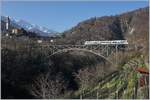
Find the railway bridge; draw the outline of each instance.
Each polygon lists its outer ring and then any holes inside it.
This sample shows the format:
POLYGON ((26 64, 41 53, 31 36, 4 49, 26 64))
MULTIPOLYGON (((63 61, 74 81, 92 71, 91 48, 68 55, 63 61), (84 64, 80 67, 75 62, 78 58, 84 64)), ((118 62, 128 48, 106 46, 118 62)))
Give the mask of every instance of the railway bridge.
POLYGON ((118 58, 117 60, 117 56, 116 54, 120 51, 125 51, 127 52, 131 50, 134 51, 138 50, 142 48, 143 47, 135 45, 123 44, 97 44, 95 45, 42 45, 43 50, 46 50, 43 48, 47 48, 50 52, 50 56, 54 56, 53 55, 61 53, 75 50, 78 51, 82 51, 89 52, 102 57, 106 59, 107 59, 108 56, 112 54, 114 54, 116 61, 117 63, 118 58))

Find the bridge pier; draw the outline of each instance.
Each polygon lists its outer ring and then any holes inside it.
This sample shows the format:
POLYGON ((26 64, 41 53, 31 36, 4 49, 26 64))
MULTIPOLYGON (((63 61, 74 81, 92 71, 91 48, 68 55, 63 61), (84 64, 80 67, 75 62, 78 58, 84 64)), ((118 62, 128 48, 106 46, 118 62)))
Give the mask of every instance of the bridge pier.
POLYGON ((117 65, 117 58, 118 54, 117 56, 118 49, 118 45, 116 43, 115 48, 115 52, 116 50, 115 55, 116 57, 115 62, 116 60, 115 64, 117 65))

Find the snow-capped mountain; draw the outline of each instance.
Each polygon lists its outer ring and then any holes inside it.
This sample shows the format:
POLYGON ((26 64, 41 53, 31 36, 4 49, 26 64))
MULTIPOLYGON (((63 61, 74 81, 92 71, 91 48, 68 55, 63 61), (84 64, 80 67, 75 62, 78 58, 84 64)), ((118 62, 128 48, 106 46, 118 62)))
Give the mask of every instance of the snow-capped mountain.
MULTIPOLYGON (((12 23, 9 23, 15 27, 20 28, 26 29, 24 30, 28 31, 33 32, 40 36, 54 36, 58 35, 58 32, 56 32, 45 27, 42 27, 34 24, 30 24, 30 23, 24 20, 17 20, 13 18, 9 17, 10 18, 10 22, 12 23)), ((7 17, 2 16, 1 19, 2 20, 5 22, 7 17)))

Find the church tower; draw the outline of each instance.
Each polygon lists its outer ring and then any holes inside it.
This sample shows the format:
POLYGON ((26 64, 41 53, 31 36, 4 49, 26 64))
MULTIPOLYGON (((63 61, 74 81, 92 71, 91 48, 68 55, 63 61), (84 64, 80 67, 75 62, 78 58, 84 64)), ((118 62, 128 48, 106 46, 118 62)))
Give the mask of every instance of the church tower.
POLYGON ((10 20, 10 19, 8 15, 6 22, 6 30, 8 31, 9 30, 10 20))

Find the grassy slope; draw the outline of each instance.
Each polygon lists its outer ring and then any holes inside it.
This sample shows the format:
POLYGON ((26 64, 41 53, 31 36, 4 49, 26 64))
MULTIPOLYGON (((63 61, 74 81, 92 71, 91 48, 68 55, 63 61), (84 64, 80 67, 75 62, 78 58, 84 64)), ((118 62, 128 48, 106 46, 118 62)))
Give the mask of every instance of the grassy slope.
POLYGON ((139 66, 147 67, 143 62, 143 58, 141 57, 135 57, 131 59, 127 62, 127 63, 123 65, 122 69, 118 72, 116 72, 110 75, 100 82, 96 86, 87 88, 86 89, 80 88, 80 90, 75 93, 75 98, 81 98, 82 95, 82 98, 93 98, 91 99, 98 98, 100 99, 105 98, 113 99, 116 98, 127 99, 131 99, 135 98, 142 99, 148 98, 147 92, 148 88, 146 86, 140 87, 139 83, 139 79, 141 75, 141 74, 134 69, 139 66))

